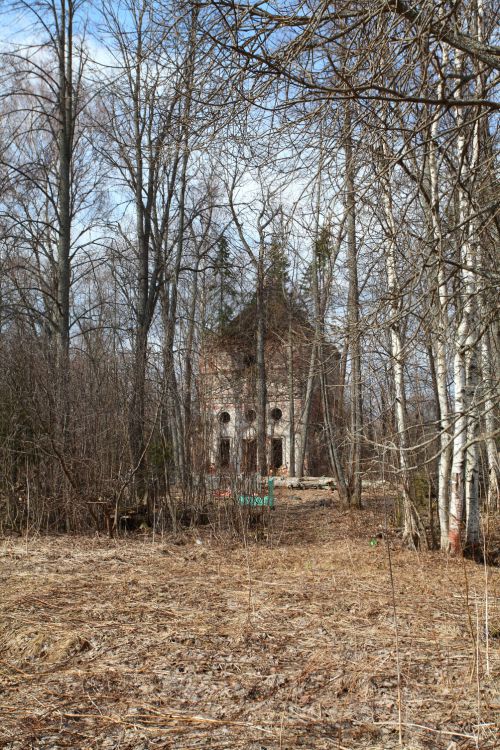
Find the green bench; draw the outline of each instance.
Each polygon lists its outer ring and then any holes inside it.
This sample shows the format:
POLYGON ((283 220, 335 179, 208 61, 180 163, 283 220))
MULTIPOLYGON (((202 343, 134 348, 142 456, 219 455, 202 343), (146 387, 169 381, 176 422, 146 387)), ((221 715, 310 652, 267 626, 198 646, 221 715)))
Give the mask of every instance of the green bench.
POLYGON ((238 501, 240 505, 250 507, 268 507, 271 509, 275 509, 274 486, 274 476, 268 479, 268 490, 267 494, 263 496, 253 495, 239 495, 238 501))

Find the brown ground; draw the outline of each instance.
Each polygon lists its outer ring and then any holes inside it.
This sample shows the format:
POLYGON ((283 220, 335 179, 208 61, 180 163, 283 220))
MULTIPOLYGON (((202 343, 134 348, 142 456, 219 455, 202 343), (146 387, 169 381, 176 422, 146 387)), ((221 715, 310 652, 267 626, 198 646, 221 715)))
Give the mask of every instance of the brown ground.
POLYGON ((500 715, 500 570, 448 559, 437 553, 410 553, 401 549, 397 534, 370 547, 370 541, 385 521, 374 500, 363 512, 350 514, 328 504, 332 494, 326 491, 284 492, 265 539, 250 538, 246 545, 216 538, 209 528, 174 538, 131 537, 115 541, 99 538, 6 539, 1 544, 0 661, 2 693, 0 697, 0 748, 51 748, 143 750, 157 748, 246 748, 254 750, 305 748, 398 748, 398 678, 396 636, 389 570, 389 550, 392 561, 399 647, 402 743, 405 748, 499 748, 498 732, 500 715))

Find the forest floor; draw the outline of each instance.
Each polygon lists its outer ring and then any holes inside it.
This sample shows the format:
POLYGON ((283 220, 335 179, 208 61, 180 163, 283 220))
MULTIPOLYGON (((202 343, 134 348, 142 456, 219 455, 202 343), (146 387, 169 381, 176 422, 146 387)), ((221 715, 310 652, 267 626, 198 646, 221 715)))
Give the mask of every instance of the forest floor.
POLYGON ((343 511, 329 490, 278 493, 278 506, 265 533, 250 533, 245 543, 216 534, 208 527, 161 538, 146 534, 115 540, 99 537, 6 538, 0 541, 0 747, 11 750, 71 748, 81 750, 152 750, 158 748, 289 750, 293 748, 432 749, 500 748, 500 569, 443 557, 440 553, 404 551, 397 532, 383 533, 385 521, 380 498, 367 498, 364 511, 343 511))

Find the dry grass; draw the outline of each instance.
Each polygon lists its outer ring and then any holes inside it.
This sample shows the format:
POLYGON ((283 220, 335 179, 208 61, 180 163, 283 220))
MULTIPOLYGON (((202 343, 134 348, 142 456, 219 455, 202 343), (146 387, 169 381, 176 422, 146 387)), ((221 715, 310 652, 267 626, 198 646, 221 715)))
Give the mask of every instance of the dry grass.
MULTIPOLYGON (((246 544, 213 537, 209 528, 174 538, 131 537, 115 541, 99 538, 46 538, 31 540, 3 540, 0 567, 2 578, 0 653, 2 680, 0 746, 12 750, 28 748, 93 748, 131 750, 162 748, 246 748, 250 750, 306 748, 398 748, 398 688, 392 592, 388 571, 388 549, 383 538, 372 548, 369 543, 384 521, 375 499, 362 513, 348 513, 326 505, 327 491, 307 491, 282 497, 265 540, 248 539, 246 544)), ((436 553, 412 554, 401 549, 396 535, 390 539, 399 645, 402 741, 405 748, 496 748, 500 712, 500 625, 499 570, 445 558, 436 553), (489 637, 485 637, 486 579, 489 637)))

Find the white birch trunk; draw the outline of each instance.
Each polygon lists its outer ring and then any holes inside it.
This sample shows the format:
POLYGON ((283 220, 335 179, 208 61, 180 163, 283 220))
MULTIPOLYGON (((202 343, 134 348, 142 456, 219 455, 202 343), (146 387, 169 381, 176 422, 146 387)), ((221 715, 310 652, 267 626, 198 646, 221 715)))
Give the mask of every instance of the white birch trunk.
MULTIPOLYGON (((465 507, 467 507, 467 542, 479 536, 479 516, 477 482, 477 450, 467 450, 467 441, 474 438, 476 427, 475 423, 476 417, 470 411, 476 376, 475 357, 475 303, 476 285, 474 272, 475 260, 472 239, 472 223, 468 221, 469 207, 463 185, 469 178, 463 117, 461 110, 457 110, 457 164, 464 163, 458 189, 458 210, 457 225, 463 228, 464 237, 460 257, 462 265, 461 279, 463 287, 461 310, 457 310, 460 317, 456 339, 454 364, 455 386, 455 424, 451 481, 449 548, 454 555, 462 552, 461 531, 465 507)), ((462 67, 462 55, 457 53, 455 60, 456 75, 460 75, 462 67)), ((461 96, 458 89, 456 96, 461 96)))
MULTIPOLYGON (((477 307, 476 303, 477 287, 475 275, 472 271, 478 260, 478 232, 477 219, 472 219, 469 225, 469 254, 468 263, 471 269, 466 271, 467 276, 466 281, 467 302, 469 311, 469 326, 466 355, 466 373, 468 414, 466 460, 465 493, 466 515, 466 547, 474 556, 479 547, 480 541, 479 482, 479 448, 478 444, 479 424, 478 397, 477 399, 478 384, 477 327, 475 323, 477 316, 477 307)), ((479 166, 479 121, 475 121, 473 135, 472 174, 477 173, 479 166)))
POLYGON ((389 295, 391 302, 391 323, 390 328, 391 350, 391 364, 393 376, 395 395, 395 414, 397 434, 397 447, 399 467, 400 471, 404 521, 403 532, 403 541, 406 546, 415 549, 420 546, 421 542, 417 515, 411 498, 406 415, 406 404, 404 374, 404 352, 401 334, 400 321, 402 310, 402 301, 400 291, 398 287, 395 252, 395 243, 396 229, 394 220, 390 190, 390 178, 386 178, 383 187, 385 212, 389 230, 386 244, 385 261, 389 295))
POLYGON ((464 509, 464 478, 466 431, 467 427, 466 416, 465 393, 466 389, 465 364, 466 321, 463 313, 463 317, 457 332, 456 349, 454 360, 454 419, 453 456, 451 472, 450 510, 449 519, 449 548, 452 553, 457 554, 461 551, 461 531, 464 509))
MULTIPOLYGON (((440 205, 438 185, 438 172, 435 147, 438 135, 439 119, 437 115, 433 121, 431 128, 431 139, 429 147, 429 168, 431 203, 431 209, 430 213, 437 265, 437 335, 433 343, 436 363, 436 376, 440 418, 439 428, 440 448, 438 463, 438 510, 440 526, 440 546, 442 550, 448 550, 449 524, 449 479, 451 456, 450 420, 448 398, 448 372, 446 354, 446 344, 448 332, 448 295, 445 270, 443 259, 443 245, 440 221, 440 205)), ((447 50, 443 50, 443 65, 446 65, 447 50)), ((440 89, 444 89, 442 83, 440 89)), ((445 93, 441 90, 440 95, 445 93)))

